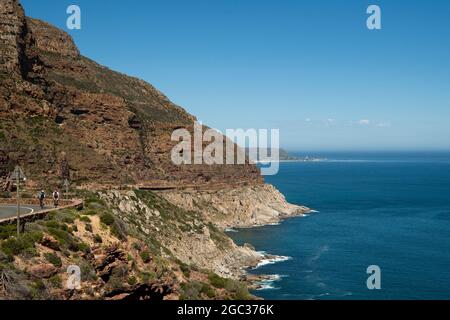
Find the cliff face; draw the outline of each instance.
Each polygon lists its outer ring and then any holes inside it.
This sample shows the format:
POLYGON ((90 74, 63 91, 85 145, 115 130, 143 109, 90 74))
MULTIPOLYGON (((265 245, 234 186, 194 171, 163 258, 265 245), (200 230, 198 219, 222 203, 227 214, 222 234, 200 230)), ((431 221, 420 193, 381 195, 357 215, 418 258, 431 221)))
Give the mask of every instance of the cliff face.
POLYGON ((114 191, 102 192, 100 196, 113 210, 114 215, 136 228, 136 232, 143 234, 150 238, 154 238, 159 243, 170 251, 170 253, 187 265, 195 265, 203 269, 211 270, 221 276, 238 279, 245 276, 244 268, 257 264, 263 257, 251 248, 238 246, 209 220, 205 219, 200 211, 180 207, 166 201, 158 195, 144 191, 130 191, 126 192, 114 191))
POLYGON ((275 188, 271 185, 265 183, 264 185, 248 186, 243 186, 231 189, 226 189, 211 191, 189 191, 183 190, 179 191, 175 190, 161 193, 160 195, 175 205, 179 206, 187 210, 194 210, 202 213, 205 220, 213 223, 222 229, 237 227, 242 228, 258 226, 279 223, 282 219, 297 216, 302 216, 310 212, 309 208, 288 203, 283 195, 275 188))
POLYGON ((60 183, 61 152, 65 154, 72 181, 82 184, 94 183, 98 185, 141 184, 149 186, 175 185, 213 185, 219 183, 239 184, 246 183, 257 184, 262 182, 258 169, 252 165, 224 166, 193 165, 177 166, 171 163, 170 152, 175 143, 171 141, 171 133, 178 128, 192 129, 195 118, 180 107, 175 105, 165 96, 148 83, 110 70, 82 56, 68 34, 42 21, 25 17, 23 10, 17 0, 4 0, 0 5, 0 148, 12 162, 21 164, 32 180, 54 184, 60 183))
POLYGON ((243 165, 174 165, 171 160, 171 151, 176 142, 171 141, 172 130, 185 128, 192 132, 195 118, 146 82, 110 70, 82 56, 69 35, 44 22, 26 17, 17 0, 2 0, 0 5, 0 190, 12 187, 6 178, 16 164, 20 164, 28 177, 28 187, 58 187, 66 177, 79 187, 78 196, 85 199, 86 207, 82 212, 63 211, 35 223, 28 224, 23 237, 16 240, 14 226, 0 226, 0 298, 135 299, 147 298, 240 299, 251 298, 245 286, 247 275, 243 268, 256 265, 264 257, 249 246, 237 246, 222 230, 228 227, 246 227, 280 222, 282 218, 305 214, 309 209, 289 204, 274 187, 264 184, 257 167, 248 163, 243 165), (73 263, 84 266, 83 289, 74 293, 61 288, 67 276, 64 268, 73 263), (130 185, 173 190, 156 193, 127 187, 130 185))
POLYGON ((27 33, 25 18, 22 7, 15 0, 4 0, 0 5, 0 41, 1 45, 0 68, 0 72, 8 73, 18 76, 27 71, 22 69, 25 67, 26 63, 24 60, 26 56, 26 49, 30 39, 27 33))

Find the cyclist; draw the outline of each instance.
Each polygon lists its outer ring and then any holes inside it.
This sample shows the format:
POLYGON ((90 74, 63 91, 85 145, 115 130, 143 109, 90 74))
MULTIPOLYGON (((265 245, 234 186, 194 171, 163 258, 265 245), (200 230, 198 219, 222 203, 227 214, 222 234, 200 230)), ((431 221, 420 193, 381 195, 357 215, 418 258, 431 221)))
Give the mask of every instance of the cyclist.
POLYGON ((55 208, 58 207, 59 203, 60 195, 58 191, 56 190, 54 190, 53 195, 53 199, 55 208))
POLYGON ((45 197, 46 197, 44 189, 43 191, 42 189, 39 193, 38 197, 39 199, 41 209, 44 209, 45 201, 45 197))

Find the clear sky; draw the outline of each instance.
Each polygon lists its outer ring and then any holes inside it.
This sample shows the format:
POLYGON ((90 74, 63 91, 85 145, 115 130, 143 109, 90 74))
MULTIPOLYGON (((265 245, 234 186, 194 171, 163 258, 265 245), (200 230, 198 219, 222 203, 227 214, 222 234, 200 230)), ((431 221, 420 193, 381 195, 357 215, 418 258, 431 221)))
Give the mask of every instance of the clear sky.
POLYGON ((67 31, 72 35, 83 54, 111 68, 147 80, 209 126, 222 130, 229 128, 280 128, 282 147, 294 150, 337 150, 450 149, 450 1, 444 0, 375 0, 371 1, 349 0, 131 0, 22 0, 27 15, 45 20, 67 31), (69 31, 66 27, 66 8, 71 4, 80 5, 82 12, 82 30, 69 31), (368 30, 366 26, 366 9, 371 4, 380 5, 382 12, 382 30, 368 30))

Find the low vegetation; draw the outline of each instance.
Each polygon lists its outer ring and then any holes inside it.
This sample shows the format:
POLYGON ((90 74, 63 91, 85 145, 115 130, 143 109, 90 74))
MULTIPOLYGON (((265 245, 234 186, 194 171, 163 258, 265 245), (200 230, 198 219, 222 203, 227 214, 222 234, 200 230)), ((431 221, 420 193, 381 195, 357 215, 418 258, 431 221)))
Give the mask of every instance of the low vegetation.
POLYGON ((175 293, 180 299, 253 299, 243 283, 222 278, 217 275, 182 262, 174 257, 158 238, 166 233, 171 236, 185 232, 200 233, 205 227, 209 229, 214 241, 223 241, 220 231, 213 226, 202 224, 199 216, 194 212, 189 212, 174 206, 151 192, 136 192, 137 196, 136 200, 141 200, 151 209, 156 211, 160 214, 154 218, 160 233, 155 232, 145 233, 141 228, 143 222, 138 220, 132 221, 117 214, 117 210, 108 206, 98 195, 81 190, 86 201, 83 210, 67 209, 51 213, 43 220, 26 224, 24 232, 18 238, 14 225, 0 226, 0 289, 0 298, 29 299, 63 299, 67 266, 77 264, 80 268, 84 285, 83 292, 85 297, 98 297, 99 292, 119 292, 125 287, 131 287, 143 284, 163 281, 169 285, 179 288, 175 293), (115 245, 124 255, 115 267, 105 275, 94 258, 94 252, 109 252, 115 245), (51 274, 36 277, 31 274, 34 267, 40 265, 51 265, 54 269, 51 274), (96 291, 98 280, 103 284, 96 294, 96 291))

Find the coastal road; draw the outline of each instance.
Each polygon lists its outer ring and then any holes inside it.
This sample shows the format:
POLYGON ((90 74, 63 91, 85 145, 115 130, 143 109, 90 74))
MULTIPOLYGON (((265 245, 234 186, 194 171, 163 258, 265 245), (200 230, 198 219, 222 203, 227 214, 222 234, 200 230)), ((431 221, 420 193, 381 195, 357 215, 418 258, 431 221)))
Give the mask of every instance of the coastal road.
MULTIPOLYGON (((0 204, 0 219, 15 217, 17 214, 17 205, 4 205, 0 204)), ((41 210, 40 206, 36 205, 21 205, 21 215, 23 215, 36 212, 41 211, 41 210)), ((43 208, 48 210, 48 207, 43 208)))

